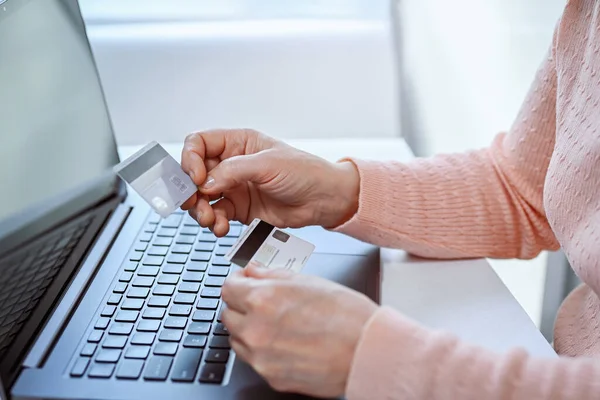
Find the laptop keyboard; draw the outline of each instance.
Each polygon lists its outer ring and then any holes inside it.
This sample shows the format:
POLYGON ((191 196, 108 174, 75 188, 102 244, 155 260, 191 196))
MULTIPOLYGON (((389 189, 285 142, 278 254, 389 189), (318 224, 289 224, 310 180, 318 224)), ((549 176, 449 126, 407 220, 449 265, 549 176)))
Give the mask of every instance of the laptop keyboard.
POLYGON ((240 235, 243 225, 233 223, 227 236, 219 239, 186 214, 178 212, 163 220, 154 212, 150 215, 122 267, 119 276, 97 318, 70 371, 70 375, 77 378, 114 379, 186 382, 221 384, 225 376, 230 354, 229 334, 220 319, 221 305, 221 288, 230 270, 230 263, 223 257, 240 235))
POLYGON ((18 251, 0 260, 0 359, 3 359, 5 352, 21 329, 60 270, 70 256, 89 225, 92 218, 88 218, 83 221, 74 222, 58 229, 34 241, 18 251))

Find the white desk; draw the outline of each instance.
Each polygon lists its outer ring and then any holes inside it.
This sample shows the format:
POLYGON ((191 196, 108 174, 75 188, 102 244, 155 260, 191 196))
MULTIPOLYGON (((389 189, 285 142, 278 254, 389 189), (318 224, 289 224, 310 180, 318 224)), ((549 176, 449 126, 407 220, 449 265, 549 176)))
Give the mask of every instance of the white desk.
MULTIPOLYGON (((553 350, 486 260, 452 261, 432 261, 416 259, 399 250, 382 249, 383 270, 382 303, 393 307, 429 327, 453 332, 463 339, 499 352, 518 346, 525 348, 533 355, 551 357, 557 357, 553 350)), ((410 160, 413 156, 403 139, 304 139, 287 141, 292 145, 333 161, 348 155, 365 159, 384 160, 410 160)), ((179 161, 182 144, 164 144, 166 149, 179 161)), ((119 149, 123 158, 133 153, 139 146, 126 146, 119 149)))

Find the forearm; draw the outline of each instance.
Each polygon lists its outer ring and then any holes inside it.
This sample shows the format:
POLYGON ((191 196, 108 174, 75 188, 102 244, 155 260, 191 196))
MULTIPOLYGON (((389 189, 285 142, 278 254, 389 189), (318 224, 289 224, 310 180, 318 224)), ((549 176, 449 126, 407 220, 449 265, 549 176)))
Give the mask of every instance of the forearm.
POLYGON ((346 396, 350 400, 359 400, 376 398, 395 399, 507 399, 522 400, 575 399, 585 400, 597 398, 600 388, 600 362, 592 359, 542 359, 531 357, 521 350, 515 350, 503 356, 479 347, 466 344, 449 334, 427 330, 390 309, 381 309, 367 325, 357 349, 348 383, 346 396))

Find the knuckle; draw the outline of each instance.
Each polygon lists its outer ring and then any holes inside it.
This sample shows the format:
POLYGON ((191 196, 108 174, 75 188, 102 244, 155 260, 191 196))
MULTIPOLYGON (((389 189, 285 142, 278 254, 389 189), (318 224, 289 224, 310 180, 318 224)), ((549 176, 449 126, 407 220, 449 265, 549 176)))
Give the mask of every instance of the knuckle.
POLYGON ((265 313, 269 311, 272 306, 273 293, 273 289, 269 287, 263 287, 252 291, 248 296, 248 304, 251 309, 260 313, 265 313))

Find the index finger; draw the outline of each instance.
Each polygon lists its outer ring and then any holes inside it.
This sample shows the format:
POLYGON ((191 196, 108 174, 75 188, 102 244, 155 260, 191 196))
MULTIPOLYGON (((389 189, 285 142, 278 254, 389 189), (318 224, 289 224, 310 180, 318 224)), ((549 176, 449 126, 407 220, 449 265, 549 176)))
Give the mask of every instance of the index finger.
POLYGON ((195 184, 199 186, 203 184, 207 176, 207 171, 204 161, 208 159, 215 158, 221 160, 238 155, 245 155, 249 138, 255 133, 253 131, 241 130, 213 130, 211 131, 199 132, 188 135, 185 140, 182 152, 181 163, 183 170, 191 177, 195 184))
POLYGON ((228 307, 240 313, 245 314, 248 309, 247 302, 247 297, 255 285, 253 285, 253 280, 244 276, 243 271, 236 271, 227 279, 222 288, 222 300, 226 303, 228 307))

